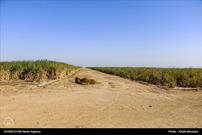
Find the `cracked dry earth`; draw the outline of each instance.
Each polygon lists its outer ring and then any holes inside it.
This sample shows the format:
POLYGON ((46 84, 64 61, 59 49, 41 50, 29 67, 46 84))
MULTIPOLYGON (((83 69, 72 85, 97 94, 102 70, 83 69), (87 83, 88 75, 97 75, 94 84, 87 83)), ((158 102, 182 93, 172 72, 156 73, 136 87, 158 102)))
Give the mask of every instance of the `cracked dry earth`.
POLYGON ((32 90, 31 86, 36 84, 27 84, 22 82, 0 83, 0 127, 63 127, 67 128, 70 127, 76 128, 107 127, 109 128, 114 127, 136 127, 140 128, 155 127, 153 128, 162 127, 202 127, 202 91, 165 90, 152 85, 145 85, 140 83, 115 76, 84 68, 71 77, 57 81, 45 87, 37 87, 32 90), (81 85, 74 83, 74 78, 77 77, 85 77, 95 79, 98 83, 94 85, 81 85))

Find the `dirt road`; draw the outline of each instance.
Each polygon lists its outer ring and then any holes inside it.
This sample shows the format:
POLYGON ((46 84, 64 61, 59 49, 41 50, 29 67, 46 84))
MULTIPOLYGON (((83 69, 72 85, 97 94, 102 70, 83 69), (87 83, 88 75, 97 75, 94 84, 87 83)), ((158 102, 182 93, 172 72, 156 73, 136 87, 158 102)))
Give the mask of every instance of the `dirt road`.
POLYGON ((145 85, 132 81, 118 77, 87 69, 82 69, 80 71, 70 78, 57 81, 49 85, 44 88, 38 87, 31 89, 34 84, 12 83, 0 83, 0 127, 77 127, 75 128, 84 127, 136 127, 140 128, 144 127, 202 127, 202 91, 189 91, 165 90, 152 85, 150 86, 145 85), (86 77, 95 79, 98 83, 94 85, 81 85, 74 83, 74 79, 76 76, 81 77, 86 77))

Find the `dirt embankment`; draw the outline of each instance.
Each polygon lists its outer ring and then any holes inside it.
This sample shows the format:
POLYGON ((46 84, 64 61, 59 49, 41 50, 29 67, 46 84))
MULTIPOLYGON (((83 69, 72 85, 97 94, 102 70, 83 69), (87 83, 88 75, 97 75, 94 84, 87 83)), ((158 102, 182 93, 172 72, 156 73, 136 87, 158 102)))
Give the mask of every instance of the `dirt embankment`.
POLYGON ((83 69, 78 72, 69 78, 60 80, 43 87, 36 87, 31 89, 38 84, 33 83, 15 82, 6 83, 2 82, 0 84, 0 127, 140 127, 138 128, 147 127, 202 127, 202 91, 165 90, 149 84, 149 86, 115 76, 110 75, 87 69, 83 69), (83 78, 83 77, 95 79, 97 83, 93 85, 80 85, 75 83, 75 77, 83 78))

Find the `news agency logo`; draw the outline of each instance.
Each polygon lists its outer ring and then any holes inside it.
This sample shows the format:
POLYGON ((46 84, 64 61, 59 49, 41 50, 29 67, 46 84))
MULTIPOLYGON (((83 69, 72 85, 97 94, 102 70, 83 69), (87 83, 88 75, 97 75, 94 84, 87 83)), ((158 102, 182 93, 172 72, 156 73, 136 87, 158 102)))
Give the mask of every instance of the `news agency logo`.
POLYGON ((9 127, 14 125, 14 121, 11 117, 8 117, 4 118, 3 122, 4 126, 9 127))

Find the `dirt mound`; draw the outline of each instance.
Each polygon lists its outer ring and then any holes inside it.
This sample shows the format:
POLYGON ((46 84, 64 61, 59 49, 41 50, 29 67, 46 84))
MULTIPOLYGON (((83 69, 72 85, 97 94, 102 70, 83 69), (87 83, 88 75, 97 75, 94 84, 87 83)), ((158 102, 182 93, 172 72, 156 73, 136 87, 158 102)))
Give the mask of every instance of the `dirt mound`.
POLYGON ((77 77, 76 76, 75 81, 77 84, 87 85, 91 84, 95 84, 97 82, 93 79, 83 78, 79 78, 77 77))

